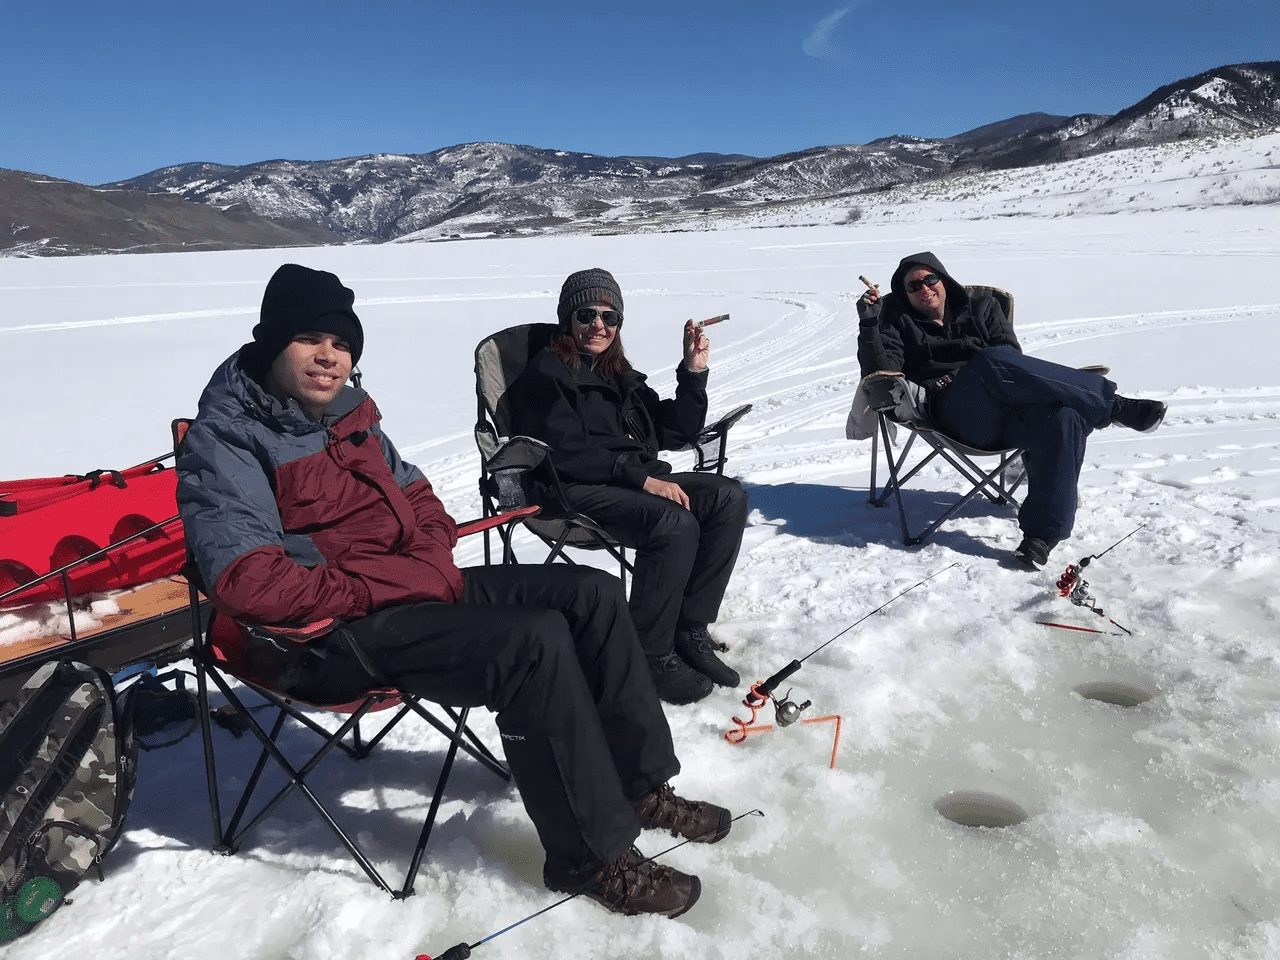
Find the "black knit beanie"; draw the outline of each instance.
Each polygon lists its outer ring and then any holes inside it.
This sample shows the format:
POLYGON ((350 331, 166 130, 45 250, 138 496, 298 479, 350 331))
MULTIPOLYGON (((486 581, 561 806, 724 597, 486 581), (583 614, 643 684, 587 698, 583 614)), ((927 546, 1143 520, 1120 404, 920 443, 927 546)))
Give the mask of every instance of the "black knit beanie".
POLYGON ((262 300, 259 323, 254 326, 252 333, 257 361, 265 371, 296 335, 309 332, 330 333, 349 345, 353 365, 359 361, 363 348, 363 331, 361 323, 353 309, 354 293, 334 274, 294 264, 285 264, 278 269, 269 281, 262 300))
POLYGON ((606 303, 621 314, 625 311, 620 287, 610 272, 601 268, 593 268, 572 273, 563 283, 557 308, 557 314, 561 327, 566 327, 573 311, 580 307, 593 303, 606 303))

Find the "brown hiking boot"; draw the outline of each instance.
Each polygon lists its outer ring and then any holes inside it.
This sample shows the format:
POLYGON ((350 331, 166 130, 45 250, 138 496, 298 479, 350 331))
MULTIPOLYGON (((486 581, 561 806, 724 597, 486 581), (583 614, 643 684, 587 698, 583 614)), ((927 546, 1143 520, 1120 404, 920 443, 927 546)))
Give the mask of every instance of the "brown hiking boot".
POLYGON ((634 846, 616 860, 589 873, 572 871, 559 873, 548 863, 544 868, 544 884, 551 890, 564 893, 583 894, 613 912, 625 915, 658 914, 673 918, 680 916, 692 907, 700 897, 701 885, 697 876, 685 874, 671 867, 659 864, 647 859, 634 846))
POLYGON ((715 843, 727 836, 731 829, 732 817, 728 809, 703 801, 690 801, 678 796, 669 784, 664 784, 654 790, 637 805, 637 814, 644 828, 669 830, 673 836, 679 836, 695 842, 715 843))

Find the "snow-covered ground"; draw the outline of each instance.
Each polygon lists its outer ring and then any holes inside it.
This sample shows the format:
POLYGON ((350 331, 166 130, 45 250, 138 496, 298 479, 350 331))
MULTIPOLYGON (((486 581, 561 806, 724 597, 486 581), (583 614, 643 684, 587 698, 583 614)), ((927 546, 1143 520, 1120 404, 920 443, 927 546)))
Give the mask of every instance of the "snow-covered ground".
MULTIPOLYGON (((1280 206, 1260 204, 1191 209, 1166 198, 1117 215, 1002 218, 1002 204, 1035 205, 1031 192, 1008 195, 908 206, 855 224, 674 234, 0 262, 0 338, 11 365, 0 386, 7 424, 0 476, 22 477, 128 465, 165 450, 170 418, 190 414, 212 368, 247 338, 266 278, 285 259, 336 271, 354 290, 367 334, 364 376, 401 451, 424 468, 457 518, 477 515, 472 352, 480 337, 505 325, 550 318, 561 279, 572 270, 600 264, 615 272, 627 293, 627 351, 663 392, 672 389, 682 321, 730 311, 732 320, 712 329, 712 413, 749 401, 755 410, 733 430, 729 471, 747 483, 754 509, 716 634, 733 645, 729 657, 751 681, 771 674, 921 579, 943 571, 808 660, 790 682, 813 715, 843 718, 836 770, 829 769, 833 723, 797 726, 731 746, 722 739, 746 689, 668 710, 685 770, 677 788, 766 816, 741 819, 723 844, 679 848, 669 861, 703 877, 703 900, 680 920, 620 918, 577 900, 477 948, 477 958, 809 956, 827 958, 1271 958, 1280 956, 1280 673, 1276 661, 1280 543, 1280 206), (1004 509, 974 504, 920 549, 900 545, 894 512, 867 505, 871 444, 845 441, 843 426, 854 386, 857 274, 886 282, 900 256, 931 248, 962 281, 999 284, 1017 294, 1017 328, 1027 351, 1065 364, 1108 363, 1123 392, 1169 401, 1167 423, 1150 436, 1109 428, 1090 439, 1076 530, 1040 575, 1008 566, 1017 526, 1004 509), (1107 623, 1055 596, 1062 566, 1100 551, 1141 525, 1143 529, 1088 570, 1102 607, 1133 636, 1079 633, 1036 626, 1043 618, 1107 630, 1107 623), (1029 818, 1005 829, 963 827, 940 817, 933 804, 954 791, 984 791, 1022 806, 1029 818), (1129 709, 1082 696, 1076 688, 1106 683, 1153 692, 1151 700, 1129 709)), ((211 855, 198 737, 145 756, 125 839, 106 863, 107 883, 85 882, 72 905, 5 952, 15 958, 403 958, 477 940, 554 901, 540 885, 541 851, 516 795, 470 761, 460 761, 413 899, 395 903, 374 888, 300 805, 285 805, 237 857, 211 855)), ((330 764, 322 779, 388 864, 411 845, 440 749, 431 737, 406 728, 379 758, 330 764)), ((907 503, 918 519, 952 480, 931 472, 907 503)), ((1271 190, 1270 173, 1255 163, 1237 189, 1271 190)), ((219 733, 219 746, 246 759, 250 748, 219 733)), ((664 850, 670 838, 645 835, 644 851, 664 850)))

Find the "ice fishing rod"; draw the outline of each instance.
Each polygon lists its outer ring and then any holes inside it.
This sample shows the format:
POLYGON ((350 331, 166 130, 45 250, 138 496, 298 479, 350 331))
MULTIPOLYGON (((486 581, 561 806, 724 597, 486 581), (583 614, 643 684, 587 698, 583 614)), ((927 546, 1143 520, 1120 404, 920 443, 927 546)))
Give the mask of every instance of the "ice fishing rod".
MULTIPOLYGON (((1132 635, 1132 631, 1108 617, 1103 609, 1097 605, 1096 599, 1089 591, 1089 583, 1082 576, 1083 570, 1094 560, 1103 557, 1145 527, 1145 522, 1100 553, 1084 557, 1076 564, 1069 564, 1056 584, 1059 595, 1074 604, 1085 608, 1105 619, 1128 635, 1132 635)), ((1061 627, 1062 625, 1037 621, 1047 626, 1061 627)))
MULTIPOLYGON (((605 878, 575 893, 565 897, 471 944, 459 943, 443 952, 436 960, 468 960, 473 950, 522 925, 570 901, 587 893, 606 882, 605 878)), ((701 834, 685 839, 658 853, 643 859, 640 863, 656 862, 657 858, 662 857, 687 844, 693 842, 706 833, 719 830, 718 825, 701 834)), ((731 824, 749 816, 764 817, 764 812, 758 809, 754 809, 732 818, 731 824)), ((429 954, 419 954, 414 960, 433 960, 429 954)))
MULTIPOLYGON (((792 660, 789 664, 766 680, 752 685, 749 692, 742 702, 751 712, 750 718, 744 719, 735 716, 731 719, 737 726, 723 735, 726 740, 735 744, 744 742, 749 734, 749 727, 754 723, 758 713, 768 701, 779 684, 798 671, 805 661, 904 595, 928 582, 950 569, 960 565, 957 561, 912 585, 871 611, 801 658, 792 660)), ((791 700, 789 691, 780 701, 775 700, 776 723, 781 727, 789 726, 797 721, 804 710, 811 706, 811 700, 798 705, 791 700)))
POLYGON ((1104 631, 1082 626, 1046 621, 1034 621, 1039 625, 1072 631, 1111 636, 1122 636, 1121 633, 1110 631, 1104 631))

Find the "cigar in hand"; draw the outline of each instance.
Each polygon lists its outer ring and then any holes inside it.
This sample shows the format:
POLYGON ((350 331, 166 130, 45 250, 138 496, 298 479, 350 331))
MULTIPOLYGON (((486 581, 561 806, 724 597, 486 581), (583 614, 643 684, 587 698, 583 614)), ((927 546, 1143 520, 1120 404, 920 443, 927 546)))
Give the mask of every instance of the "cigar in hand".
POLYGON ((706 326, 713 325, 725 321, 729 319, 730 314, 726 313, 705 320, 699 321, 694 324, 695 328, 702 328, 706 326))
POLYGON ((859 279, 870 289, 878 289, 878 284, 875 284, 864 275, 859 275, 859 279))

